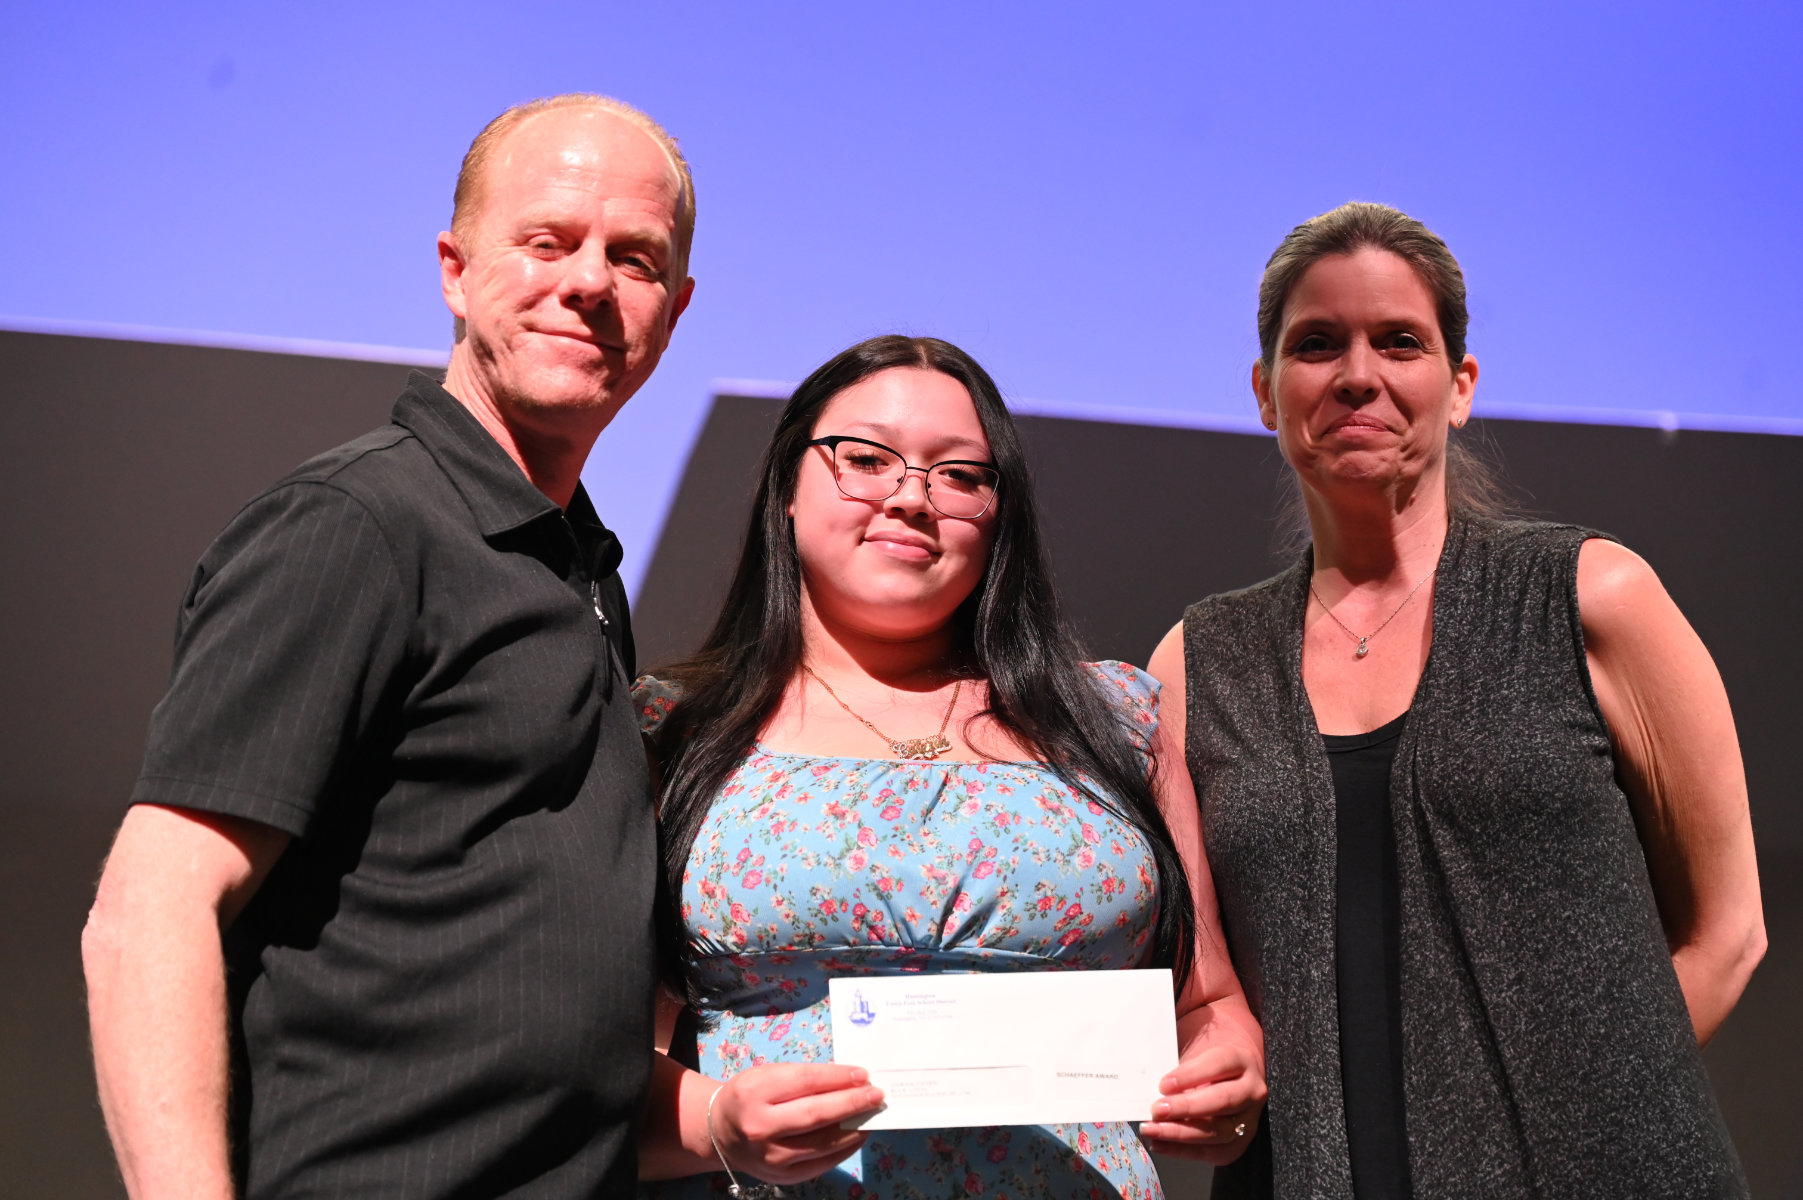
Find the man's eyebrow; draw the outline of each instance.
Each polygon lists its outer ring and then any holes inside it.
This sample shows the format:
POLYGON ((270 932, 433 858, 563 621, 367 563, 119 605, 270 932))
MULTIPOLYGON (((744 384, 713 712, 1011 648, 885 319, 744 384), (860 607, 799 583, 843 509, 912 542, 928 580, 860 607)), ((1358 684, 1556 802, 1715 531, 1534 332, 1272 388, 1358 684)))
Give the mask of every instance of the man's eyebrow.
MULTIPOLYGON (((675 231, 650 220, 630 223, 617 218, 609 242, 655 245, 674 245, 675 231)), ((514 219, 516 229, 544 228, 561 230, 592 223, 586 218, 574 217, 554 209, 541 210, 528 207, 518 210, 514 219)))

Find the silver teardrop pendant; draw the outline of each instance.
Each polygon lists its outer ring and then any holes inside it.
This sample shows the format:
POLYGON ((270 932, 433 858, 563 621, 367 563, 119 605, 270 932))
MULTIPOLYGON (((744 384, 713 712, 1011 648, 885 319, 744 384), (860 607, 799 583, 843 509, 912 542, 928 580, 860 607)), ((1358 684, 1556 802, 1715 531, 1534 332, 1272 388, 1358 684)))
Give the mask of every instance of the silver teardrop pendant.
POLYGON ((1368 652, 1368 637, 1361 637, 1355 652, 1355 656, 1359 658, 1365 657, 1368 652))

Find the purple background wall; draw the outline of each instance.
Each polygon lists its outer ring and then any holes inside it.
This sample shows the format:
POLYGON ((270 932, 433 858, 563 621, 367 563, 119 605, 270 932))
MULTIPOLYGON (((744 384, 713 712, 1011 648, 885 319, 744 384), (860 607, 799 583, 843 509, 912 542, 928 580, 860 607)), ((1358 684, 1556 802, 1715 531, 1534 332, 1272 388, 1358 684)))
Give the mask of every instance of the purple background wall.
POLYGON ((1649 3, 1130 5, 1046 3, 512 5, 441 2, 258 4, 15 0, 0 18, 0 318, 15 329, 124 324, 232 335, 410 347, 429 359, 449 347, 433 254, 460 155, 479 126, 509 102, 565 90, 604 90, 643 105, 683 140, 698 177, 697 293, 664 368, 601 442, 588 479, 604 514, 623 533, 636 586, 715 378, 795 380, 852 340, 893 329, 935 333, 967 345, 1015 398, 1216 418, 1248 414, 1254 285, 1266 254, 1294 222, 1352 197, 1394 202, 1435 226, 1464 260, 1472 285, 1480 412, 1671 412, 1803 422, 1803 387, 1788 366, 1803 313, 1799 180, 1803 172, 1803 74, 1793 69, 1803 9, 1783 2, 1649 3))

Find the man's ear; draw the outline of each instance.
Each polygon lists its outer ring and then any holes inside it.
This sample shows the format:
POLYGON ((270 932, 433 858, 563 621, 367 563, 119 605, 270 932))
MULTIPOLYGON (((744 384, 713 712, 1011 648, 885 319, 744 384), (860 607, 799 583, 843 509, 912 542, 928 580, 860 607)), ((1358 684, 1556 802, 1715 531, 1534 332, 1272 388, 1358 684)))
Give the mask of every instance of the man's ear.
POLYGON ((467 264, 454 233, 444 230, 437 236, 437 249, 441 272, 441 289, 447 307, 460 322, 466 317, 466 309, 462 280, 467 264))
POLYGON ((676 294, 672 303, 665 334, 666 345, 675 328, 680 317, 687 307, 692 297, 695 283, 693 277, 686 277, 676 294))

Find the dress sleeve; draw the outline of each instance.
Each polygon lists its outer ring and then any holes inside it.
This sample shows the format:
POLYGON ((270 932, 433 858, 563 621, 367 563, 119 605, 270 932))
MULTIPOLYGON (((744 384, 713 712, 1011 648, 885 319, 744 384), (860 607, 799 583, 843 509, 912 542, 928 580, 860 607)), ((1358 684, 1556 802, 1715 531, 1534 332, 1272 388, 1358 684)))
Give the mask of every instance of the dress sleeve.
POLYGON ((1149 758, 1151 754, 1152 737, 1159 724, 1159 698, 1162 686, 1157 680, 1134 666, 1114 660, 1105 660, 1082 665, 1097 682, 1126 727, 1130 739, 1139 752, 1149 758))
POLYGON ((651 675, 641 675, 634 681, 631 694, 637 710, 641 733, 648 736, 656 732, 682 695, 681 685, 661 680, 651 675))

